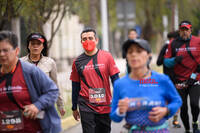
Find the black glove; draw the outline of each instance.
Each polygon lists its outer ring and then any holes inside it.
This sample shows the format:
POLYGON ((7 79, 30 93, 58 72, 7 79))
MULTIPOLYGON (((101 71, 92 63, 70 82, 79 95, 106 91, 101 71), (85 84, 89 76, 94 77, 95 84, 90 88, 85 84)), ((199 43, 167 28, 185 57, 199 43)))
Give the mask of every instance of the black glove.
POLYGON ((183 58, 183 56, 176 56, 175 59, 176 64, 177 63, 181 63, 181 62, 183 58))
POLYGON ((189 78, 186 83, 189 87, 190 86, 195 85, 193 84, 197 81, 194 79, 189 78))
POLYGON ((129 130, 130 130, 131 126, 131 125, 127 123, 122 126, 126 129, 129 130))

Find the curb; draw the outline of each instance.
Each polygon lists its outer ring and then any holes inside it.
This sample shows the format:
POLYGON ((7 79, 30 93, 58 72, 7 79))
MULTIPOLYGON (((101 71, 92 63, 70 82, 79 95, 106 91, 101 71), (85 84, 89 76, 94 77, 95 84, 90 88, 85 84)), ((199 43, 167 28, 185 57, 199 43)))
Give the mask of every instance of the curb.
POLYGON ((61 120, 62 129, 63 131, 68 129, 78 124, 79 123, 81 123, 77 121, 72 117, 74 116, 70 116, 66 118, 61 120))

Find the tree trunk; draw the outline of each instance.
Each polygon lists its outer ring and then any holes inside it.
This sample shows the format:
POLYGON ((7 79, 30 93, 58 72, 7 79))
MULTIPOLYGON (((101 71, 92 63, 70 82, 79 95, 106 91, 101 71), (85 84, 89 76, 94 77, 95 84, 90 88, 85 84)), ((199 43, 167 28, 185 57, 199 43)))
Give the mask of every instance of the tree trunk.
POLYGON ((152 35, 153 31, 152 24, 152 20, 150 16, 150 12, 147 6, 146 6, 144 10, 145 10, 146 21, 145 24, 143 32, 143 38, 149 41, 150 40, 151 40, 152 35))
POLYGON ((96 8, 97 0, 89 0, 89 5, 90 11, 89 9, 90 15, 90 23, 89 21, 90 27, 91 27, 95 29, 96 29, 97 25, 97 9, 96 8))
MULTIPOLYGON (((11 28, 13 32, 17 35, 18 39, 18 45, 21 50, 21 39, 20 26, 20 19, 18 18, 12 18, 11 23, 11 28)), ((21 51, 20 50, 20 52, 21 52, 21 51)))

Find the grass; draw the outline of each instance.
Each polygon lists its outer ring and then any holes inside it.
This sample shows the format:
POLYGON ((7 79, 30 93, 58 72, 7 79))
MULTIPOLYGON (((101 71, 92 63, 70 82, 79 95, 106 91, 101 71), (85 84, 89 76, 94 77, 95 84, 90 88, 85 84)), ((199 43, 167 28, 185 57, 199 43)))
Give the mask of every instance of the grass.
POLYGON ((61 118, 63 119, 67 117, 72 115, 72 113, 71 106, 72 108, 71 98, 69 96, 67 99, 67 103, 66 101, 64 108, 65 106, 65 111, 66 111, 64 116, 61 118))

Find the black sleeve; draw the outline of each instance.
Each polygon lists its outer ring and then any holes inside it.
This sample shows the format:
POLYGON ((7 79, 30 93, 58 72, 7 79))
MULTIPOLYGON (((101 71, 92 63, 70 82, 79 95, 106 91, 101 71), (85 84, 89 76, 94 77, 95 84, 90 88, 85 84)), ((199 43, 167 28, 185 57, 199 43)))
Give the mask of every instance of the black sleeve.
POLYGON ((156 62, 158 66, 162 65, 164 60, 164 56, 167 48, 168 46, 168 44, 165 44, 161 49, 161 50, 157 59, 157 62, 156 62))
POLYGON ((72 110, 76 110, 77 108, 78 99, 79 93, 81 89, 80 84, 80 82, 76 82, 72 81, 72 110))
POLYGON ((119 74, 118 73, 113 75, 112 74, 111 79, 112 85, 113 85, 115 80, 119 79, 119 74))

